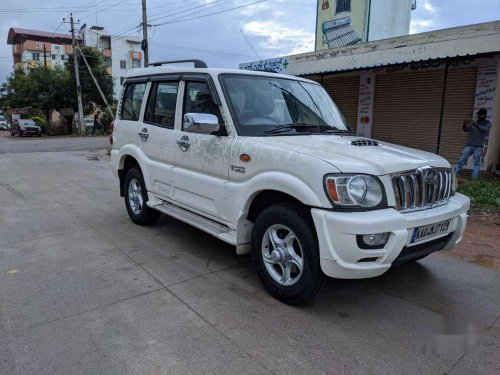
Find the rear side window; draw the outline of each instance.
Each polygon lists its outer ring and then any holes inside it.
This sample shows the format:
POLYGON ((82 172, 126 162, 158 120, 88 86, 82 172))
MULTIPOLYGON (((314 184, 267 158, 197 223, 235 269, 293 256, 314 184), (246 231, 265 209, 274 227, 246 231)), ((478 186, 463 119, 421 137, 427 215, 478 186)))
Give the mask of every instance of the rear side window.
POLYGON ((174 127, 178 87, 178 82, 166 82, 162 83, 155 83, 152 87, 150 95, 149 95, 145 118, 145 122, 167 128, 173 129, 174 127))
POLYGON ((121 119, 123 120, 138 121, 144 95, 146 87, 146 83, 133 83, 126 86, 124 95, 122 100, 121 119))

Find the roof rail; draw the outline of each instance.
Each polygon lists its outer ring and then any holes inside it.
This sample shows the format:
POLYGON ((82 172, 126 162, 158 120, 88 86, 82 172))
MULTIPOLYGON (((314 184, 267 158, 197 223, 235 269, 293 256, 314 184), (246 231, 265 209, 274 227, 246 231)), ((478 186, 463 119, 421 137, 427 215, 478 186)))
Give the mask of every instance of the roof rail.
POLYGON ((148 64, 148 68, 150 66, 160 66, 169 64, 182 63, 190 62, 194 63, 194 67, 197 68, 207 68, 207 66, 205 62, 201 60, 197 59, 188 59, 186 60, 182 60, 164 61, 156 62, 148 64))

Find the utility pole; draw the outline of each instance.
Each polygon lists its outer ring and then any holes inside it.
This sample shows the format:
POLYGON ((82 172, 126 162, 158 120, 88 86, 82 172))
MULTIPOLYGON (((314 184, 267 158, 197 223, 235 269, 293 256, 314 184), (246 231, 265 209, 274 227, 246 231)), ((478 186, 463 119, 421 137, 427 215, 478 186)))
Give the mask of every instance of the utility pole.
POLYGON ((149 63, 148 33, 147 14, 146 4, 146 0, 142 0, 142 16, 143 20, 142 24, 143 34, 143 40, 141 46, 141 47, 144 52, 144 66, 147 67, 149 63))
POLYGON ((72 12, 70 15, 71 32, 72 36, 73 56, 74 69, 75 73, 76 83, 77 89, 78 111, 78 118, 80 129, 80 135, 84 135, 85 133, 84 117, 83 112, 83 106, 81 94, 81 87, 80 82, 78 62, 77 55, 77 48, 75 36, 74 20, 73 19, 72 12))
POLYGON ((43 46, 44 56, 44 67, 47 68, 47 64, 46 51, 46 45, 44 42, 43 46))

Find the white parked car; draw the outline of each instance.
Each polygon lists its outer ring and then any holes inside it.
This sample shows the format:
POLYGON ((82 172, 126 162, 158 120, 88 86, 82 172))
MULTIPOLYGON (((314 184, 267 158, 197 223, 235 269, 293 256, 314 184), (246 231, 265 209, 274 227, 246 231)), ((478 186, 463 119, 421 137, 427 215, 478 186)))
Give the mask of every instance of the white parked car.
POLYGON ((6 117, 2 115, 0 115, 0 130, 10 130, 10 125, 6 117))
POLYGON ((295 304, 310 300, 318 293, 324 277, 356 279, 379 276, 395 265, 420 259, 437 250, 451 250, 463 237, 470 200, 457 192, 454 172, 446 160, 434 154, 360 137, 353 134, 338 108, 323 88, 313 81, 285 75, 249 71, 207 69, 203 62, 194 59, 195 68, 174 68, 165 63, 146 68, 131 70, 127 75, 110 139, 112 144, 111 159, 130 218, 138 225, 151 225, 164 213, 186 222, 235 246, 238 254, 251 253, 259 276, 268 292, 286 303, 295 304))

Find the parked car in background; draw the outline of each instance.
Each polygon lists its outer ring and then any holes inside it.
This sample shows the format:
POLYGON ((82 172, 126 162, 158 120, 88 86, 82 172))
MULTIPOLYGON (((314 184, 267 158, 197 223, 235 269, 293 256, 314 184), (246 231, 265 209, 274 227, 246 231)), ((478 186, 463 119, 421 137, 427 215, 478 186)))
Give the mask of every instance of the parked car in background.
POLYGON ((25 135, 36 135, 41 138, 41 129, 33 120, 27 119, 17 119, 13 121, 12 126, 10 130, 11 136, 18 135, 19 137, 25 135))
POLYGON ((2 115, 0 115, 0 130, 10 130, 10 125, 6 117, 2 115))

